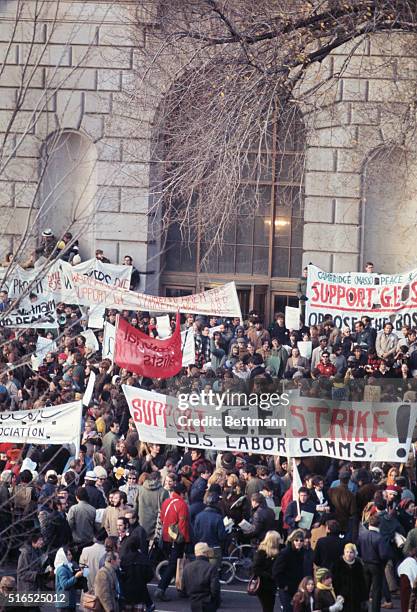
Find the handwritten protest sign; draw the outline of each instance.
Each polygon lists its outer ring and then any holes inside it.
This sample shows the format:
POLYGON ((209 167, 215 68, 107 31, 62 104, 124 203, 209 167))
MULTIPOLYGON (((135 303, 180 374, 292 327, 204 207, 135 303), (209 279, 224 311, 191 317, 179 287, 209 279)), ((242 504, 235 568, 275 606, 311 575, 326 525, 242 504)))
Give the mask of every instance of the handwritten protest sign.
POLYGON ((215 405, 200 400, 188 401, 129 386, 122 387, 141 440, 155 443, 220 450, 266 453, 294 457, 325 456, 354 461, 404 461, 408 454, 417 413, 417 404, 394 403, 339 402, 302 397, 288 397, 288 404, 281 395, 281 404, 263 408, 258 404, 242 406, 226 405, 226 394, 220 394, 222 401, 215 405))
POLYGON ((339 273, 328 273, 313 265, 309 265, 307 283, 306 325, 310 326, 318 324, 323 321, 325 315, 330 314, 337 327, 350 326, 353 330, 355 322, 365 315, 371 317, 374 328, 381 329, 387 321, 393 322, 398 330, 402 325, 417 326, 417 269, 405 273, 395 274, 339 273))
POLYGON ((74 444, 78 452, 81 432, 82 402, 78 401, 56 406, 21 411, 5 412, 0 413, 0 442, 10 442, 24 444, 65 444, 70 443, 74 444))

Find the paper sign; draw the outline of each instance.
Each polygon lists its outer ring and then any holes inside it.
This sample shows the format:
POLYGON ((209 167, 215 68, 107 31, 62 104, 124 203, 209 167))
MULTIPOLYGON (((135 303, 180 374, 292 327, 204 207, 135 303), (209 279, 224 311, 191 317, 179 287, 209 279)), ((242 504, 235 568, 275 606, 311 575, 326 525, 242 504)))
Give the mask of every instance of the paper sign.
POLYGON ((116 331, 115 326, 108 322, 104 322, 104 331, 102 353, 102 359, 110 359, 113 364, 114 355, 115 335, 116 331))
POLYGON ((88 382, 83 398, 83 405, 87 407, 89 406, 92 396, 96 377, 95 373, 91 370, 89 377, 88 382))
POLYGON ((312 353, 312 341, 301 341, 297 342, 297 348, 299 349, 300 355, 301 356, 308 359, 311 359, 312 353))
POLYGON ((172 329, 170 323, 170 319, 169 315, 164 315, 156 317, 156 323, 158 335, 159 339, 164 339, 170 337, 172 334, 172 329))
POLYGON ((295 307, 285 306, 285 325, 288 330, 299 330, 300 326, 300 309, 295 307))
POLYGON ((182 359, 182 366, 184 367, 190 365, 195 364, 195 353, 194 332, 192 328, 189 328, 188 330, 181 332, 182 359))
POLYGON ((88 329, 80 333, 86 340, 86 345, 93 348, 95 352, 99 350, 99 344, 97 339, 94 333, 91 329, 88 329))
POLYGON ((298 528, 309 530, 310 530, 314 516, 314 513, 312 513, 302 510, 300 514, 301 518, 298 524, 298 528))
POLYGON ((88 325, 89 328, 99 329, 103 329, 104 322, 105 308, 101 306, 93 306, 89 308, 88 325))

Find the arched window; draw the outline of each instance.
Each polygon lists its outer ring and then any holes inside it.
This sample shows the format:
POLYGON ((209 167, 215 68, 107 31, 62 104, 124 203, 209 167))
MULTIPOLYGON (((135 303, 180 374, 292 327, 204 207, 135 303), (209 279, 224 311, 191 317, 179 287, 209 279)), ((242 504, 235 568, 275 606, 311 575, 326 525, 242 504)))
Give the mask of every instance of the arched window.
POLYGON ((305 133, 301 113, 294 107, 283 124, 278 118, 271 123, 268 135, 259 151, 258 142, 250 149, 246 162, 242 168, 241 186, 236 201, 236 215, 232 217, 225 233, 222 246, 211 250, 207 259, 203 256, 210 250, 212 235, 216 228, 201 228, 199 234, 185 244, 178 227, 174 224, 169 228, 166 245, 165 270, 171 272, 188 272, 212 274, 297 278, 300 274, 302 262, 303 218, 304 209, 303 166, 305 143, 305 133), (249 204, 256 200, 260 203, 254 215, 251 211, 253 207, 249 204))
POLYGON ((399 147, 378 149, 369 159, 364 169, 363 228, 362 244, 363 258, 364 262, 370 261, 374 263, 376 271, 383 273, 392 273, 404 271, 415 267, 415 228, 417 224, 417 158, 415 153, 411 153, 399 147))
POLYGON ((71 231, 74 237, 79 234, 80 249, 83 257, 92 255, 94 251, 94 216, 96 205, 97 180, 96 175, 97 154, 96 147, 88 138, 78 132, 66 130, 51 135, 46 142, 43 151, 40 222, 42 228, 50 227, 56 236, 60 236, 64 231, 71 231))

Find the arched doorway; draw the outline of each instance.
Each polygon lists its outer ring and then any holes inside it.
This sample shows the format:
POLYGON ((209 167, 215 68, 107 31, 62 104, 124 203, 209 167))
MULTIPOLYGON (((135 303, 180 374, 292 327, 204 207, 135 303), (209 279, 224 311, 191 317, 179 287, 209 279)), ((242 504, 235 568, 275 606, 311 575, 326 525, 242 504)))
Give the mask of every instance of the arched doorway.
POLYGON ((44 146, 42 159, 43 163, 41 181, 41 201, 39 219, 41 228, 50 227, 58 238, 67 230, 79 239, 80 251, 83 258, 89 257, 94 253, 95 229, 94 217, 96 210, 96 202, 97 180, 96 174, 97 156, 96 146, 84 135, 76 131, 64 130, 49 137, 44 146))

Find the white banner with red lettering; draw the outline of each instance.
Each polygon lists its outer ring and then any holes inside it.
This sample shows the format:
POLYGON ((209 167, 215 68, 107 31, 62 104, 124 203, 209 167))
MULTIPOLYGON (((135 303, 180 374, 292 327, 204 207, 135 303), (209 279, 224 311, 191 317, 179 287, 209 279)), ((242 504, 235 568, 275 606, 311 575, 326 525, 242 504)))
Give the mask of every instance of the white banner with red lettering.
POLYGON ((372 326, 381 330, 386 322, 392 322, 398 331, 404 325, 417 326, 417 269, 409 272, 398 274, 373 274, 353 272, 349 273, 332 273, 326 272, 313 265, 309 265, 307 281, 306 325, 311 326, 322 322, 326 314, 330 314, 336 326, 341 327, 348 326, 353 329, 355 321, 360 320, 361 316, 366 315, 372 319, 372 326))
MULTIPOLYGON (((338 402, 281 394, 269 394, 268 398, 257 398, 257 403, 240 406, 226 405, 227 394, 194 393, 186 398, 182 395, 177 398, 129 386, 122 387, 140 438, 148 442, 225 451, 255 452, 294 457, 323 456, 354 461, 381 461, 404 462, 407 458, 417 414, 417 404, 372 402, 338 402)), ((250 403, 256 397, 252 394, 247 397, 250 403)))
POLYGON ((108 285, 94 278, 83 275, 67 267, 65 283, 66 291, 63 296, 63 300, 70 303, 70 296, 77 300, 73 302, 82 305, 100 305, 106 308, 121 310, 127 310, 171 313, 176 312, 229 317, 241 317, 241 312, 235 284, 231 282, 197 294, 173 298, 143 294, 125 289, 121 287, 108 285))

